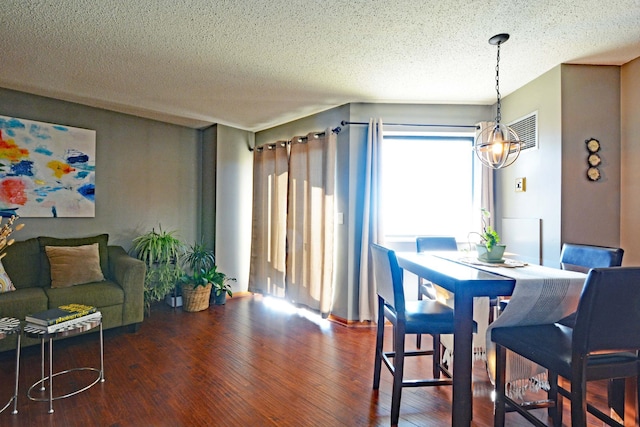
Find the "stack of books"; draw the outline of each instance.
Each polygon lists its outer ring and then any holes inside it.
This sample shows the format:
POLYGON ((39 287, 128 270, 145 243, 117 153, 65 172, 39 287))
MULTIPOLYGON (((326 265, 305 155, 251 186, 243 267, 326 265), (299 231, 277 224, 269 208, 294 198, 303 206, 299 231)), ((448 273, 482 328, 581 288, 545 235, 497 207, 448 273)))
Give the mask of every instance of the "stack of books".
POLYGON ((101 318, 101 313, 97 311, 96 307, 79 304, 69 304, 66 305, 25 316, 25 320, 31 328, 42 330, 51 333, 64 329, 79 323, 101 318))

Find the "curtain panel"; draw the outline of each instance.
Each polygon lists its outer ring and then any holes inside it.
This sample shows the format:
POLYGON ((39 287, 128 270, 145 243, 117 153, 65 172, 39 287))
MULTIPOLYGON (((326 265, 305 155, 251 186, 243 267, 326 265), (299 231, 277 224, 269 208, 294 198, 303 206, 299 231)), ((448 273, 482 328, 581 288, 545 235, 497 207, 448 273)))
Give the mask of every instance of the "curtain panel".
POLYGON ((312 133, 304 137, 294 137, 291 142, 279 143, 254 152, 254 184, 251 261, 249 284, 249 291, 283 298, 327 315, 331 312, 334 283, 334 210, 337 136, 328 129, 322 134, 312 133))
POLYGON ((380 155, 383 136, 383 124, 381 119, 370 119, 368 130, 365 166, 364 187, 364 198, 362 220, 362 230, 359 277, 359 321, 377 321, 377 293, 375 285, 370 250, 371 243, 383 244, 384 234, 380 208, 381 204, 381 190, 382 172, 380 155))
POLYGON ((286 226, 287 193, 288 189, 288 144, 284 142, 278 142, 272 146, 254 150, 253 198, 252 237, 249 283, 249 291, 281 297, 285 297, 286 226))
POLYGON ((326 131, 324 136, 308 134, 304 143, 293 143, 291 147, 289 170, 289 181, 287 223, 287 235, 288 251, 286 267, 286 286, 288 299, 297 304, 304 305, 325 315, 330 313, 333 293, 334 251, 334 218, 336 143, 336 135, 326 131))

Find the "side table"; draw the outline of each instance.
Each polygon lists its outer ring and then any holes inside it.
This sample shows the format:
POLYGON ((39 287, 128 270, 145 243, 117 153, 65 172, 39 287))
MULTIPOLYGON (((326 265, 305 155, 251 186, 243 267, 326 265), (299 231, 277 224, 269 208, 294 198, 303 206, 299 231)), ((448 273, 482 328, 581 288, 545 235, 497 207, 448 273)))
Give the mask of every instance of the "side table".
POLYGON ((49 413, 53 413, 53 400, 63 399, 75 395, 88 389, 99 382, 104 382, 103 330, 102 317, 94 318, 87 320, 83 320, 79 318, 77 323, 74 323, 54 332, 48 332, 28 323, 23 328, 25 335, 32 338, 39 338, 41 341, 41 379, 33 384, 28 390, 27 395, 30 400, 37 401, 49 401, 49 413), (53 373, 53 340, 57 338, 62 338, 77 335, 95 328, 99 326, 100 358, 100 369, 92 367, 83 367, 75 368, 53 373), (80 370, 89 371, 94 371, 98 373, 97 378, 88 385, 72 392, 58 396, 53 396, 53 377, 80 370), (32 396, 32 391, 36 386, 41 385, 39 391, 45 391, 45 383, 48 379, 49 384, 48 397, 44 398, 32 396), (48 376, 45 377, 45 344, 48 340, 48 376))
POLYGON ((5 405, 5 406, 0 409, 0 413, 9 407, 12 401, 14 404, 14 408, 12 412, 13 414, 17 414, 18 381, 19 375, 19 368, 21 345, 21 331, 19 319, 3 317, 5 318, 0 318, 0 339, 6 338, 10 335, 17 335, 16 357, 15 376, 15 383, 14 394, 5 405))

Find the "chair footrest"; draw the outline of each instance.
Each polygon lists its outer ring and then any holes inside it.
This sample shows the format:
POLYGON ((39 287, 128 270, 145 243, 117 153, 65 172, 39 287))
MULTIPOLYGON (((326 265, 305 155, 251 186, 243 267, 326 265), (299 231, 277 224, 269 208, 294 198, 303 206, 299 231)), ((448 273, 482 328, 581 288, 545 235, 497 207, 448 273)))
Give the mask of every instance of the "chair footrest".
POLYGON ((441 379, 437 379, 415 380, 408 380, 402 382, 402 387, 412 387, 433 386, 441 386, 452 385, 453 383, 452 379, 446 378, 441 379))

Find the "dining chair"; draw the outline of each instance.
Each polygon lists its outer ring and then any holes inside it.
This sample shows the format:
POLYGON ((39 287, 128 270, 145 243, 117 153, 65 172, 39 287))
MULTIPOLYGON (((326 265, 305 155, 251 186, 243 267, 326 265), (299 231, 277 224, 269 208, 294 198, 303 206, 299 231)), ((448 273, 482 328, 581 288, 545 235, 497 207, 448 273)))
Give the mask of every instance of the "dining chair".
MULTIPOLYGON (((620 248, 566 243, 562 247, 560 258, 560 263, 561 269, 586 273, 593 268, 598 268, 617 267, 621 266, 624 250, 620 248)), ((617 413, 621 413, 624 402, 624 381, 616 380, 610 380, 608 387, 608 394, 609 406, 614 409, 617 413)), ((573 313, 556 322, 562 325, 572 328, 575 324, 576 313, 573 313)), ((537 408, 549 403, 544 401, 537 401, 535 402, 524 402, 520 406, 524 408, 528 407, 537 408)), ((499 309, 504 310, 509 300, 501 300, 499 309)), ((557 378, 550 377, 550 386, 553 390, 557 385, 551 382, 557 382, 557 378)), ((562 412, 560 407, 558 410, 560 419, 562 416, 562 412)), ((557 402, 550 402, 551 405, 557 405, 557 402)), ((551 409, 548 413, 552 413, 555 409, 551 409)))
POLYGON ((381 370, 383 362, 393 376, 391 415, 391 426, 398 424, 402 387, 439 386, 452 384, 451 374, 440 362, 440 334, 454 334, 454 316, 453 309, 432 299, 427 299, 416 301, 406 301, 403 286, 403 270, 399 267, 395 252, 377 244, 371 244, 371 252, 378 298, 378 317, 375 356, 373 390, 379 390, 381 370), (405 357, 423 356, 432 355, 433 379, 403 379, 405 357), (418 333, 433 335, 433 350, 405 350, 405 335, 418 333), (385 320, 390 322, 393 328, 393 339, 392 351, 384 351, 385 320))
MULTIPOLYGON (((604 267, 614 267, 621 266, 624 253, 623 248, 564 243, 561 251, 560 264, 562 269, 587 273, 591 268, 604 267)), ((624 380, 612 379, 608 385, 608 404, 617 414, 622 414, 624 409, 624 380)), ((575 313, 574 313, 560 320, 559 323, 569 327, 573 327, 575 323, 575 313)))
MULTIPOLYGON (((449 236, 420 236, 416 238, 416 249, 417 253, 431 251, 457 251, 458 249, 455 237, 449 236)), ((421 277, 418 277, 418 300, 422 300, 424 296, 435 301, 436 298, 436 290, 434 284, 421 277)), ((416 343, 418 349, 421 349, 421 334, 417 334, 416 343)))
MULTIPOLYGON (((537 427, 547 426, 505 393, 506 355, 507 350, 514 352, 547 369, 551 379, 561 376, 570 382, 570 391, 558 385, 557 381, 550 384, 549 397, 557 402, 551 413, 555 426, 561 426, 562 397, 571 399, 571 426, 576 427, 586 426, 587 412, 610 425, 621 425, 610 417, 586 401, 587 382, 597 380, 634 377, 637 382, 640 378, 640 309, 640 267, 592 268, 588 274, 579 302, 573 328, 557 323, 541 325, 494 328, 490 337, 496 345, 496 392, 494 418, 494 427, 504 427, 506 407, 513 409, 537 427)), ((635 391, 640 396, 640 385, 635 391)))

